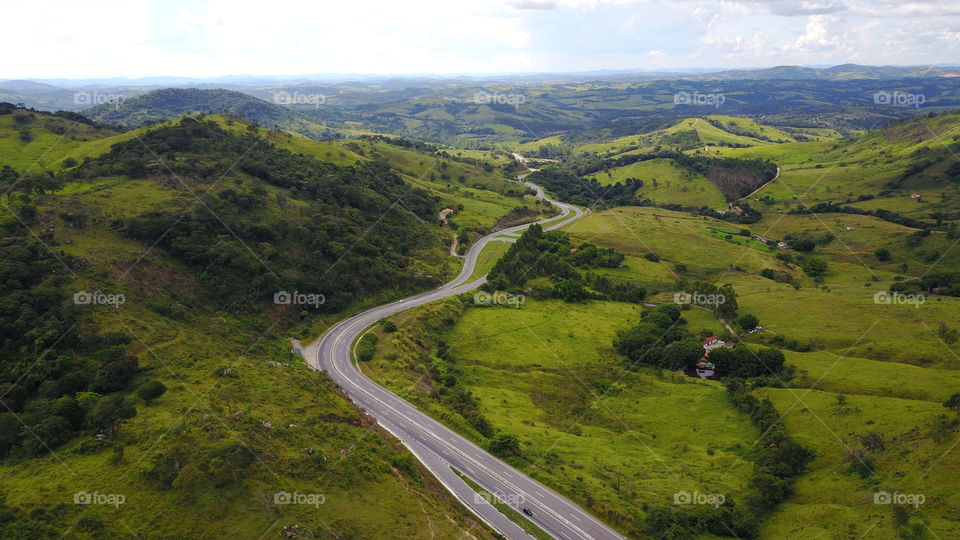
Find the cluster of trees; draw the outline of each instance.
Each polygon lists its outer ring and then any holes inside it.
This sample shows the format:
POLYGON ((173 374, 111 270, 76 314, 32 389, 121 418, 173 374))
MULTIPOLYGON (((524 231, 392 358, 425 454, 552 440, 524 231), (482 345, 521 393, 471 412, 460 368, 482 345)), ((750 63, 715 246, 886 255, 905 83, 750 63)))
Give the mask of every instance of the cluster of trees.
POLYGON ((730 496, 725 496, 723 504, 718 506, 703 505, 671 506, 655 506, 648 509, 643 525, 645 535, 662 539, 687 539, 708 535, 718 537, 754 538, 758 536, 759 520, 737 505, 730 496))
POLYGON ((432 387, 432 396, 448 407, 461 415, 466 421, 471 426, 484 437, 490 438, 494 436, 494 430, 491 424, 481 413, 479 400, 467 389, 458 380, 455 360, 451 354, 449 345, 444 341, 438 340, 436 349, 430 357, 430 366, 429 373, 435 384, 432 387))
POLYGON ((762 515, 769 512, 791 494, 794 479, 805 471, 807 466, 816 456, 812 450, 794 441, 781 421, 781 417, 769 399, 760 400, 750 394, 750 387, 740 379, 730 379, 726 384, 729 396, 735 406, 750 415, 751 420, 761 433, 760 442, 755 446, 761 453, 758 462, 758 467, 750 484, 756 492, 748 501, 748 506, 754 515, 762 515))
POLYGON ((555 194, 562 200, 573 204, 595 208, 607 208, 615 206, 638 206, 648 204, 637 198, 635 194, 643 185, 642 181, 635 179, 630 179, 610 185, 602 185, 594 179, 581 177, 568 169, 557 166, 549 166, 533 173, 529 178, 533 182, 539 184, 545 189, 555 194))
MULTIPOLYGON (((39 455, 66 442, 79 433, 87 430, 111 433, 122 421, 135 415, 136 411, 125 392, 139 372, 138 359, 125 353, 130 338, 120 333, 102 334, 82 316, 82 306, 75 305, 60 263, 18 223, 11 220, 0 225, 0 295, 0 416, 0 457, 39 455)), ((163 393, 154 388, 143 391, 150 400, 163 393)), ((17 208, 19 215, 35 215, 21 208, 17 208)), ((78 261, 66 257, 66 264, 76 265, 78 261)))
POLYGON ((598 299, 639 302, 645 297, 646 291, 641 287, 627 282, 615 283, 605 277, 590 274, 582 275, 577 269, 606 268, 618 268, 626 256, 614 248, 603 248, 587 243, 574 247, 565 232, 545 232, 539 224, 532 224, 495 265, 488 276, 488 283, 483 287, 493 291, 502 290, 519 291, 529 280, 540 277, 550 277, 553 285, 548 291, 538 291, 546 296, 558 298, 571 302, 598 299), (587 286, 592 286, 596 292, 588 291, 587 286))
POLYGON ((638 324, 627 330, 619 332, 613 343, 616 350, 627 359, 628 367, 634 369, 642 365, 674 370, 692 368, 703 357, 704 351, 698 339, 685 329, 686 320, 681 317, 680 310, 674 305, 662 305, 643 317, 638 324))
POLYGON ((919 279, 903 281, 895 283, 890 286, 890 291, 905 294, 917 294, 921 293, 930 294, 936 294, 956 297, 960 296, 960 272, 954 271, 926 275, 919 279))
POLYGON ((574 170, 577 175, 582 176, 609 169, 654 159, 670 159, 680 166, 704 175, 731 201, 743 197, 770 180, 775 176, 777 168, 775 164, 763 159, 723 158, 690 155, 672 151, 662 151, 649 153, 622 155, 614 158, 602 159, 598 158, 585 160, 577 165, 574 170))
POLYGON ((681 276, 675 283, 676 290, 690 294, 691 303, 706 302, 705 307, 711 308, 720 316, 729 320, 736 316, 739 306, 736 292, 731 284, 718 285, 709 281, 693 280, 681 276))
POLYGON ((824 202, 809 207, 805 206, 789 210, 787 214, 807 214, 840 213, 872 216, 882 220, 913 228, 924 229, 931 227, 931 224, 884 209, 869 210, 848 206, 844 206, 829 202, 824 202))
POLYGON ((562 143, 545 143, 538 146, 532 154, 535 157, 555 159, 562 159, 570 157, 573 152, 573 148, 569 145, 562 143))
POLYGON ((743 212, 742 214, 734 212, 726 212, 722 214, 715 209, 707 206, 699 207, 695 207, 676 204, 656 204, 657 207, 669 210, 688 213, 710 217, 718 220, 727 221, 731 223, 746 224, 752 224, 757 222, 763 217, 760 211, 753 208, 746 202, 741 202, 737 204, 743 212))
MULTIPOLYGON (((594 179, 581 177, 568 169, 556 166, 544 168, 532 174, 530 180, 539 184, 562 200, 578 205, 601 209, 617 206, 655 206, 669 210, 694 213, 734 223, 748 224, 755 223, 762 218, 762 213, 752 208, 746 201, 738 204, 744 213, 728 212, 722 214, 709 206, 697 207, 675 204, 656 204, 648 199, 637 197, 637 191, 644 186, 644 182, 633 177, 611 185, 602 185, 594 179)), ((714 177, 719 178, 724 174, 724 169, 718 169, 714 177)), ((632 158, 637 156, 625 156, 632 158)))
POLYGON ((773 179, 777 169, 776 165, 766 160, 758 158, 753 159, 735 158, 722 158, 702 156, 692 156, 685 154, 679 154, 674 159, 678 164, 703 174, 730 200, 736 200, 749 194, 762 185, 773 179))
POLYGON ((214 122, 187 118, 176 124, 152 130, 138 140, 114 145, 110 152, 65 174, 75 178, 95 178, 105 176, 162 176, 197 177, 219 187, 218 193, 203 197, 203 205, 183 203, 183 208, 145 212, 115 224, 124 235, 166 249, 195 271, 206 291, 219 305, 239 312, 255 310, 279 290, 306 292, 325 295, 325 303, 316 308, 325 311, 341 310, 356 298, 391 288, 425 288, 435 281, 410 269, 415 250, 431 246, 428 226, 435 218, 438 200, 424 190, 409 188, 384 160, 372 161, 361 166, 341 167, 279 148, 258 137, 254 129, 240 134, 226 131, 214 122), (221 181, 218 175, 235 168, 243 172, 221 181))
POLYGON ((717 348, 710 351, 709 360, 715 364, 718 375, 747 379, 757 377, 779 377, 784 368, 785 358, 783 354, 779 349, 771 348, 765 348, 755 351, 744 344, 739 344, 732 348, 717 348))
POLYGON ((639 303, 643 301, 647 294, 646 288, 629 282, 617 282, 612 280, 605 276, 588 272, 584 276, 585 283, 591 288, 602 293, 606 298, 611 300, 635 303, 639 303))

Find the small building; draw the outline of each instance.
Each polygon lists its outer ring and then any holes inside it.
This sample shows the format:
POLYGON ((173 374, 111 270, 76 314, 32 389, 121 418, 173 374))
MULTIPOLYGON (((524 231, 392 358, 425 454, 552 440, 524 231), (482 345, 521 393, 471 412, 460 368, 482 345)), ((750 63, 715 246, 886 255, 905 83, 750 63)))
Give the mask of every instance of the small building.
POLYGON ((913 193, 909 196, 913 199, 920 199, 921 197, 922 196, 918 193, 913 193))
POLYGON ((727 344, 715 336, 711 336, 703 340, 701 344, 705 351, 709 351, 715 348, 722 347, 727 344))
POLYGON ((783 241, 778 241, 777 244, 778 248, 785 250, 789 250, 791 249, 790 245, 783 241))

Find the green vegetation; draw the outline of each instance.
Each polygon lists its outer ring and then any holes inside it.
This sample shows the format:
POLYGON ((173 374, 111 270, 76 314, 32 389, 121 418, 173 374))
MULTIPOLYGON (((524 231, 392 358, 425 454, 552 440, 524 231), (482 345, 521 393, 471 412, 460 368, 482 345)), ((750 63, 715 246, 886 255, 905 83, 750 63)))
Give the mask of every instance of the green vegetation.
POLYGON ((533 223, 494 266, 488 277, 488 282, 480 287, 488 291, 508 290, 514 292, 523 290, 528 281, 538 278, 550 277, 550 284, 537 284, 531 287, 529 294, 537 298, 560 298, 568 302, 576 302, 592 299, 609 299, 639 303, 646 295, 645 290, 628 283, 614 283, 605 276, 588 273, 583 274, 577 269, 618 268, 624 260, 624 254, 610 248, 601 248, 585 243, 573 248, 566 233, 558 232, 545 233, 540 225, 533 223))
POLYGON ((733 409, 721 384, 652 370, 628 371, 622 359, 609 346, 619 330, 639 320, 640 308, 632 304, 603 301, 570 304, 562 301, 527 299, 519 309, 507 306, 476 308, 470 298, 450 299, 397 315, 399 331, 382 337, 375 360, 363 365, 364 372, 430 414, 485 447, 497 435, 516 436, 521 454, 506 460, 569 497, 632 536, 643 535, 645 508, 672 503, 677 491, 730 494, 730 499, 745 497, 752 464, 746 458, 749 445, 758 436, 746 416, 733 409), (439 354, 446 359, 447 377, 438 375, 433 358, 439 354))
POLYGON ((716 208, 723 208, 727 202, 721 192, 703 175, 680 166, 674 160, 667 158, 659 158, 634 163, 625 166, 611 168, 587 176, 596 180, 602 185, 607 185, 624 182, 631 177, 640 180, 644 183, 635 194, 640 198, 663 204, 677 204, 685 206, 708 206, 716 208))
MULTIPOLYGON (((487 535, 409 456, 346 402, 327 379, 291 358, 285 335, 306 338, 352 310, 437 285, 458 270, 450 242, 461 254, 478 235, 554 213, 511 177, 519 167, 506 150, 540 158, 531 179, 561 199, 593 210, 561 232, 532 227, 512 244, 498 241, 485 249, 472 278, 490 273, 486 295, 508 293, 506 303, 465 295, 400 314, 371 328, 356 344, 362 371, 513 465, 563 493, 629 535, 776 537, 955 537, 956 446, 960 433, 960 289, 958 225, 960 114, 938 114, 894 121, 875 131, 859 129, 918 111, 835 106, 875 91, 878 81, 842 83, 817 79, 784 97, 795 82, 724 80, 527 86, 524 107, 476 103, 462 86, 400 99, 384 88, 382 102, 352 109, 280 107, 236 92, 160 91, 91 114, 124 128, 155 125, 120 133, 75 116, 0 105, 0 186, 10 213, 2 224, 2 331, 0 471, 7 495, 0 498, 0 536, 43 537, 72 527, 82 535, 221 536, 298 525, 315 534, 344 537, 487 535), (725 92, 727 115, 706 115, 668 99, 677 90, 725 92), (708 359, 727 385, 680 374, 703 359, 702 338, 716 335, 735 346, 711 350, 708 359), (119 508, 69 505, 73 493, 94 488, 136 495, 119 508), (328 495, 320 508, 272 505, 271 493, 289 488, 328 495), (725 302, 679 309, 672 303, 677 292, 725 296, 725 302), (180 115, 217 108, 299 134, 271 132, 233 117, 180 115), (124 294, 123 305, 75 304, 71 294, 124 294), (715 506, 674 504, 680 491, 724 496, 715 506), (923 505, 877 504, 881 492, 924 495, 923 505), (277 302, 283 292, 313 294, 316 302, 277 302), (362 137, 314 141, 338 131, 362 137)), ((930 78, 931 103, 947 82, 930 78)))
POLYGON ((146 93, 118 103, 106 103, 85 111, 85 115, 101 123, 131 129, 179 119, 185 115, 199 113, 214 113, 241 117, 248 121, 272 129, 280 129, 317 138, 334 135, 333 131, 323 125, 323 121, 312 121, 299 116, 286 108, 237 91, 218 89, 167 88, 146 93))
POLYGON ((351 308, 378 301, 431 285, 454 271, 439 236, 442 229, 406 209, 394 208, 373 228, 388 195, 403 196, 426 217, 434 216, 429 195, 405 187, 388 163, 354 168, 325 163, 261 140, 261 130, 220 119, 188 119, 135 133, 145 143, 120 144, 72 168, 12 179, 3 185, 8 212, 2 220, 2 326, 0 474, 5 489, 0 499, 0 537, 45 538, 63 535, 197 537, 276 535, 295 529, 305 535, 351 537, 416 536, 429 528, 444 537, 491 535, 393 439, 349 403, 330 380, 291 354, 287 336, 311 337, 351 308), (364 267, 346 280, 330 271, 328 278, 354 294, 348 299, 328 290, 304 305, 294 291, 306 294, 322 277, 337 256, 342 264, 364 267), (305 496, 318 504, 284 504, 283 492, 305 496), (383 281, 383 260, 405 283, 383 281), (117 505, 81 504, 89 497, 109 498, 117 505), (290 302, 275 294, 288 291, 290 302))

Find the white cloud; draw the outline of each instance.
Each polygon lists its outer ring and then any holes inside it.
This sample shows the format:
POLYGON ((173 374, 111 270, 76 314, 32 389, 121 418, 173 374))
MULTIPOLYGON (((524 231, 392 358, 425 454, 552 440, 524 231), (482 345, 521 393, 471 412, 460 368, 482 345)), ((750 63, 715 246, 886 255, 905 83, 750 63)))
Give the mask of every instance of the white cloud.
POLYGON ((814 51, 830 49, 837 47, 841 40, 837 27, 839 19, 833 16, 825 15, 811 15, 808 19, 804 34, 797 38, 794 46, 797 51, 814 51))
POLYGON ((5 25, 0 44, 6 53, 0 78, 172 75, 211 76, 230 74, 303 74, 327 72, 392 73, 441 73, 699 67, 751 67, 782 64, 816 64, 853 61, 879 63, 960 63, 960 5, 952 2, 873 0, 715 0, 499 0, 494 2, 357 0, 334 1, 297 0, 269 3, 235 0, 89 0, 79 3, 58 0, 34 0, 4 5, 5 20, 19 22, 5 25))

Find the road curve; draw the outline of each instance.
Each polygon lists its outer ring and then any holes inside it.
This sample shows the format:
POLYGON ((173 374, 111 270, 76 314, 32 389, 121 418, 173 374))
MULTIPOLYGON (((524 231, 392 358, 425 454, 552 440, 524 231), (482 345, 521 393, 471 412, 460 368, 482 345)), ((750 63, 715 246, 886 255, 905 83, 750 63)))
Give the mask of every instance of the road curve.
MULTIPOLYGON (((564 497, 497 458, 366 377, 354 363, 352 348, 357 337, 380 319, 423 304, 469 291, 486 282, 484 278, 467 283, 475 268, 478 255, 487 244, 503 234, 522 231, 530 225, 526 224, 497 231, 478 240, 467 252, 462 270, 456 278, 439 288, 368 310, 336 324, 318 340, 302 351, 311 367, 327 372, 352 401, 377 420, 380 425, 402 441, 411 451, 444 485, 479 517, 510 539, 526 539, 531 537, 482 498, 450 470, 451 466, 518 510, 529 509, 534 514, 528 518, 557 539, 620 539, 624 537, 564 497)), ((553 230, 581 217, 584 213, 577 207, 549 199, 538 185, 525 182, 541 198, 560 208, 561 214, 538 222, 547 230, 553 230)))

